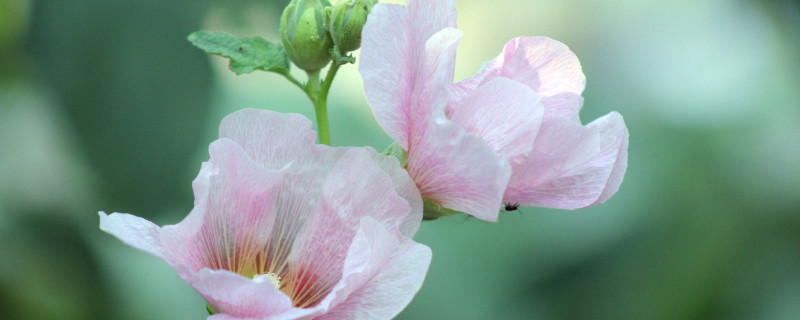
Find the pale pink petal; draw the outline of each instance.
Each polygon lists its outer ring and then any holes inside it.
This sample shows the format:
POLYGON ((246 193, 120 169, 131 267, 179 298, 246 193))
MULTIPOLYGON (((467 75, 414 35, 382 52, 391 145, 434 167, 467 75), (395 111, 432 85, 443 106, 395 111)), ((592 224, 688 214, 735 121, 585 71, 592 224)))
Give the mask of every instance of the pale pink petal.
POLYGON ((476 89, 469 98, 465 99, 459 104, 449 106, 449 118, 470 133, 480 137, 496 152, 501 154, 512 162, 518 161, 528 153, 533 147, 533 143, 540 127, 544 112, 539 96, 531 89, 508 78, 498 77, 487 82, 476 89))
POLYGON ((295 308, 288 312, 283 313, 279 314, 262 317, 238 317, 226 314, 215 314, 208 317, 207 320, 312 320, 317 318, 312 314, 307 316, 308 309, 295 308))
MULTIPOLYGON (((201 269, 185 280, 201 295, 205 298, 215 311, 233 316, 237 318, 256 318, 261 319, 265 317, 295 313, 291 301, 288 296, 279 290, 269 281, 258 282, 226 270, 219 270, 201 269)), ((284 316, 283 319, 292 319, 284 316)), ((306 311, 302 313, 310 313, 306 311)))
POLYGON ((362 45, 359 70, 363 79, 367 98, 378 122, 391 137, 404 149, 408 149, 409 135, 414 121, 421 122, 436 108, 443 108, 444 99, 437 97, 444 92, 439 87, 452 83, 456 44, 460 39, 460 32, 452 28, 455 24, 454 1, 442 1, 423 0, 410 1, 408 7, 391 4, 378 4, 372 10, 362 33, 362 45))
POLYGON ((456 4, 456 0, 411 0, 407 2, 407 11, 409 15, 409 20, 412 22, 410 32, 418 39, 427 39, 440 30, 447 28, 456 28, 456 23, 457 13, 455 8, 456 4))
POLYGON ((208 189, 209 191, 210 176, 218 173, 215 166, 208 162, 203 162, 197 177, 193 180, 192 185, 193 191, 195 198, 194 206, 200 206, 201 201, 207 199, 208 189))
POLYGON ((336 164, 321 185, 324 208, 330 213, 338 213, 339 218, 355 233, 362 217, 369 216, 385 224, 386 228, 390 230, 399 229, 404 217, 408 215, 410 208, 408 201, 398 195, 392 180, 372 159, 372 155, 365 150, 353 148, 343 155, 336 164))
POLYGON ((614 164, 605 187, 602 193, 592 205, 596 204, 603 203, 617 192, 623 180, 627 167, 629 135, 627 128, 621 115, 617 112, 613 112, 608 115, 598 119, 589 124, 588 127, 593 128, 598 128, 600 136, 603 137, 602 145, 603 151, 603 157, 599 157, 595 159, 595 166, 603 166, 603 163, 613 162, 614 164))
POLYGON ((521 83, 535 90, 542 98, 542 102, 546 109, 545 118, 549 118, 556 114, 569 114, 568 118, 576 117, 583 101, 578 99, 585 87, 585 80, 578 57, 564 44, 555 40, 544 37, 520 37, 511 40, 505 46, 502 53, 492 60, 486 63, 478 74, 448 88, 452 101, 457 102, 466 98, 477 88, 481 85, 496 77, 506 77, 521 83), (566 93, 572 94, 559 97, 554 97, 566 93))
POLYGON ((581 95, 585 87, 585 79, 578 58, 567 46, 560 42, 546 37, 519 37, 511 40, 505 46, 502 53, 492 60, 486 63, 480 72, 471 78, 467 79, 460 84, 464 86, 476 87, 495 77, 507 77, 531 87, 543 97, 547 97, 564 92, 570 92, 581 95))
POLYGON ((162 239, 168 261, 189 265, 196 271, 203 267, 236 271, 243 274, 254 274, 258 268, 254 261, 243 263, 242 261, 256 259, 243 259, 235 257, 249 257, 259 254, 271 235, 276 213, 276 201, 283 179, 281 172, 264 168, 253 161, 242 148, 229 139, 220 139, 211 144, 209 151, 211 157, 209 161, 218 172, 209 176, 209 189, 206 201, 197 201, 202 205, 197 207, 179 224, 172 226, 165 226, 162 231, 162 239))
POLYGON ((485 221, 496 221, 503 192, 510 176, 511 169, 507 161, 496 153, 483 141, 478 137, 467 133, 455 123, 442 117, 431 124, 427 135, 415 146, 410 149, 408 155, 408 170, 424 198, 431 199, 443 207, 467 213, 485 221))
POLYGON ((221 122, 219 131, 220 137, 230 139, 240 146, 258 163, 270 169, 278 170, 299 158, 307 158, 306 154, 313 148, 316 134, 312 129, 312 123, 305 117, 298 114, 281 114, 272 111, 251 109, 245 109, 226 116, 221 122))
POLYGON ((431 252, 429 248, 412 241, 393 238, 378 222, 368 218, 363 218, 361 228, 353 241, 347 257, 343 279, 331 295, 336 294, 335 307, 318 319, 389 319, 397 315, 411 300, 420 288, 431 260, 431 252), (341 297, 347 297, 343 302, 341 297))
POLYGON ((113 213, 107 216, 105 212, 99 212, 100 222, 100 229, 116 237, 125 243, 133 247, 163 259, 162 248, 159 234, 161 228, 147 220, 133 215, 121 213, 113 213))
POLYGON ((398 194, 406 200, 410 207, 410 213, 401 221, 400 230, 404 236, 411 237, 417 232, 422 220, 423 210, 423 203, 415 183, 404 169, 399 165, 399 161, 394 157, 388 157, 377 153, 372 150, 372 159, 381 169, 389 175, 392 180, 398 194))
POLYGON ((406 57, 411 36, 407 33, 408 23, 404 7, 397 5, 378 3, 372 10, 362 32, 362 47, 359 62, 359 70, 362 76, 366 95, 377 121, 392 139, 396 141, 403 149, 407 149, 410 111, 404 103, 408 89, 406 78, 410 62, 406 57))
POLYGON ((410 209, 408 202, 399 196, 395 190, 390 177, 373 162, 371 154, 365 150, 353 148, 341 156, 321 185, 322 192, 319 206, 313 220, 305 221, 310 227, 295 241, 295 245, 288 259, 290 265, 289 269, 298 271, 286 276, 286 281, 291 283, 309 278, 314 278, 313 284, 302 287, 303 292, 298 292, 291 296, 305 298, 295 299, 294 304, 302 304, 306 298, 310 306, 312 301, 322 300, 325 295, 312 297, 305 292, 328 293, 340 279, 346 253, 358 228, 361 217, 371 217, 384 224, 387 229, 397 231, 410 209))
POLYGON ((579 116, 579 112, 582 107, 584 100, 581 95, 569 92, 561 93, 541 99, 545 110, 543 120, 544 122, 557 117, 571 119, 575 122, 580 122, 579 116))
POLYGON ((603 202, 617 190, 624 174, 627 162, 627 144, 628 134, 621 116, 617 113, 610 113, 585 127, 568 119, 556 118, 544 123, 535 143, 535 147, 525 162, 513 166, 514 173, 504 196, 504 202, 524 205, 565 209, 576 209, 603 202))

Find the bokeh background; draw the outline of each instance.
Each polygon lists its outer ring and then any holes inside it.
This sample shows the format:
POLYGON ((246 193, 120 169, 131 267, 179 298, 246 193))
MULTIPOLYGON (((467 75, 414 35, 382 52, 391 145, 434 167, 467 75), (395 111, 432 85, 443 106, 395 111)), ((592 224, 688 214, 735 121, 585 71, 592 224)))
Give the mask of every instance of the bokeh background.
MULTIPOLYGON (((629 167, 621 190, 605 204, 575 211, 526 208, 504 215, 494 224, 459 216, 424 223, 415 239, 433 248, 434 258, 424 287, 398 319, 800 319, 800 2, 793 0, 572 0, 459 0, 459 27, 464 33, 456 65, 457 80, 472 75, 513 36, 545 35, 568 44, 580 58, 588 81, 581 117, 585 123, 613 110, 623 113, 630 132, 629 167)), ((99 230, 97 210, 135 213, 161 225, 179 222, 192 208, 191 182, 205 159, 221 118, 241 108, 259 108, 314 115, 302 92, 275 74, 233 75, 222 58, 206 55, 184 40, 193 30, 208 29, 278 40, 278 17, 286 1, 108 0, 0 0, 0 313, 7 319, 204 319, 206 303, 161 260, 131 248, 99 230)), ((329 101, 334 144, 383 148, 391 141, 375 122, 366 103, 356 65, 340 70, 329 101)))

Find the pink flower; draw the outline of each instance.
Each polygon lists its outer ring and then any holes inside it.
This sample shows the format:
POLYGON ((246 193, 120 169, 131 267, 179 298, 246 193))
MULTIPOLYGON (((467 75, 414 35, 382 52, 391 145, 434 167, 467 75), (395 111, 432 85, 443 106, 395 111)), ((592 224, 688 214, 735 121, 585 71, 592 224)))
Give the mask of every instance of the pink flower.
POLYGON ((220 138, 209 146, 210 160, 203 164, 193 186, 195 197, 194 210, 179 224, 159 227, 144 219, 126 213, 100 214, 100 228, 130 245, 159 257, 172 266, 218 313, 208 319, 383 319, 393 317, 407 305, 421 286, 431 259, 430 249, 411 240, 421 221, 422 202, 413 183, 395 159, 376 154, 374 150, 362 148, 333 148, 314 144, 315 135, 308 120, 298 115, 283 115, 267 111, 245 110, 228 116, 221 122, 220 138))
POLYGON ((626 166, 627 132, 620 116, 614 113, 583 127, 576 116, 581 106, 584 78, 577 59, 564 45, 546 38, 522 38, 512 41, 501 56, 488 63, 477 76, 453 85, 454 54, 462 33, 455 29, 455 2, 451 0, 409 0, 407 6, 380 4, 375 6, 363 30, 360 68, 368 100, 379 123, 401 148, 408 152, 407 169, 419 188, 423 198, 433 200, 443 207, 464 212, 488 221, 496 221, 501 202, 572 209, 604 201, 617 190, 626 166))
MULTIPOLYGON (((455 52, 461 33, 455 29, 455 16, 454 1, 409 1, 407 6, 380 3, 373 8, 362 33, 362 47, 359 70, 363 78, 367 98, 379 123, 401 148, 407 151, 406 168, 418 187, 423 198, 432 200, 443 207, 468 213, 482 219, 496 221, 503 193, 511 172, 510 164, 478 136, 469 133, 445 115, 448 98, 447 86, 452 84, 455 52)), ((516 107, 515 112, 497 113, 497 121, 507 121, 510 125, 495 133, 501 140, 518 132, 529 130, 528 122, 536 122, 533 112, 516 107)), ((511 92, 508 97, 515 97, 526 93, 511 92)))
MULTIPOLYGON (((450 87, 450 103, 447 110, 451 113, 469 112, 470 102, 500 79, 523 85, 536 91, 544 108, 544 118, 538 133, 530 136, 528 141, 533 141, 533 148, 524 154, 510 154, 497 147, 493 147, 510 159, 512 174, 502 200, 506 203, 564 209, 576 209, 604 202, 617 191, 623 179, 627 166, 628 132, 620 113, 612 112, 582 127, 578 114, 584 101, 581 95, 585 86, 585 80, 578 58, 563 43, 544 37, 519 37, 508 42, 500 55, 485 64, 482 70, 476 75, 450 87)), ((484 104, 480 106, 496 110, 496 106, 484 104)), ((483 136, 479 130, 467 130, 472 133, 483 136)), ((537 102, 527 107, 541 108, 537 102)))

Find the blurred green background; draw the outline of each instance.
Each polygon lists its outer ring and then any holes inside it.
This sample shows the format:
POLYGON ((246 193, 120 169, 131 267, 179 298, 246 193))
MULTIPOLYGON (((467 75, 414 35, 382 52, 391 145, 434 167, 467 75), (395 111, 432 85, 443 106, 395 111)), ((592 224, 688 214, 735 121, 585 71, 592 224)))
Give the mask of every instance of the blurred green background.
MULTIPOLYGON (((432 247, 435 255, 422 291, 398 319, 800 319, 800 2, 793 0, 562 1, 462 0, 458 2, 459 28, 464 32, 456 67, 457 80, 472 75, 513 36, 542 34, 566 43, 580 58, 588 81, 581 117, 585 123, 615 109, 623 114, 630 131, 629 168, 619 193, 603 205, 571 212, 534 208, 503 214, 496 225, 460 216, 424 223, 415 240, 432 247)), ((134 213, 162 225, 179 222, 192 208, 191 183, 224 115, 242 108, 259 108, 314 115, 302 92, 274 73, 234 76, 221 58, 207 56, 184 39, 193 30, 208 29, 278 40, 278 17, 287 1, 103 0, 0 0, 0 311, 6 319, 203 319, 205 303, 165 262, 127 246, 98 229, 97 210, 134 213)), ((345 66, 338 75, 329 101, 334 144, 384 148, 389 142, 367 107, 356 66, 345 66)))

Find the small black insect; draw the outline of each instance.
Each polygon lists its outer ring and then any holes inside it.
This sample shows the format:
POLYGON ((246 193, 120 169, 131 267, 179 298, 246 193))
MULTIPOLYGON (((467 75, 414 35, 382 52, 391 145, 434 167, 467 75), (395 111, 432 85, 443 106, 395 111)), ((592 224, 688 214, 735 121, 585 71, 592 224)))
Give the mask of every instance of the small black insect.
POLYGON ((238 46, 238 51, 241 52, 245 51, 244 50, 244 48, 240 46, 239 48, 238 46))
POLYGON ((505 203, 505 211, 514 211, 518 210, 519 206, 519 203, 505 203))

